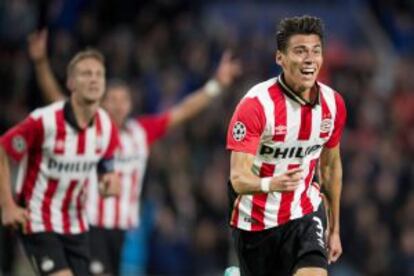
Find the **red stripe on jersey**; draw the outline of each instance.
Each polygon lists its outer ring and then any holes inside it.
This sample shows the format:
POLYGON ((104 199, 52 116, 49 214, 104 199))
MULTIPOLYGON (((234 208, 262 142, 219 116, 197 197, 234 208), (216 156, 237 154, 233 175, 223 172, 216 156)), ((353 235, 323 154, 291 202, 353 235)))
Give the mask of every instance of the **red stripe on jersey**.
MULTIPOLYGON (((33 193, 40 166, 42 159, 42 143, 40 142, 28 153, 28 161, 25 179, 23 183, 22 192, 21 196, 24 201, 24 204, 27 208, 30 203, 33 193)), ((39 129, 39 136, 34 139, 42 142, 44 138, 44 128, 41 120, 37 120, 36 122, 39 129)), ((26 233, 31 234, 32 230, 30 219, 26 225, 26 233)))
POLYGON ((336 114, 335 112, 334 128, 332 132, 331 136, 327 142, 326 141, 325 147, 331 148, 337 145, 339 142, 342 135, 343 130, 345 123, 347 115, 347 113, 344 101, 340 94, 335 92, 336 114))
POLYGON ((264 215, 268 194, 266 193, 257 193, 253 195, 253 203, 251 215, 252 221, 251 230, 254 231, 259 231, 264 229, 264 215))
POLYGON ((299 132, 298 136, 298 140, 309 140, 311 134, 312 126, 312 107, 309 105, 302 105, 301 108, 301 120, 299 132))
POLYGON ((237 226, 238 222, 239 214, 239 206, 241 201, 241 197, 239 194, 234 202, 231 218, 231 225, 237 226))
POLYGON ((315 182, 311 182, 311 185, 317 189, 318 190, 320 190, 320 188, 319 184, 318 184, 315 182))
POLYGON ((89 183, 89 179, 86 179, 84 183, 84 185, 78 195, 76 201, 76 206, 77 218, 79 222, 80 228, 80 229, 82 232, 86 230, 86 228, 83 214, 84 204, 84 193, 88 188, 89 183))
POLYGON ((78 134, 77 152, 78 155, 83 154, 85 153, 86 135, 87 131, 85 130, 81 130, 78 134))
MULTIPOLYGON (((114 224, 115 228, 120 228, 120 206, 121 202, 120 199, 120 195, 118 195, 114 197, 115 203, 115 213, 114 224)), ((122 186, 122 181, 123 175, 121 172, 118 172, 120 183, 122 186)), ((124 187, 121 187, 121 188, 122 189, 124 187)))
POLYGON ((42 211, 42 216, 43 222, 45 229, 46 233, 52 231, 51 214, 51 209, 52 199, 57 189, 58 184, 58 180, 53 179, 49 179, 47 184, 47 188, 45 192, 43 200, 41 209, 42 211))
POLYGON ((316 167, 317 159, 314 159, 310 161, 309 170, 308 174, 305 179, 305 190, 302 192, 300 202, 303 214, 304 215, 309 213, 313 211, 313 207, 311 202, 307 194, 307 192, 313 176, 315 165, 316 167))
POLYGON ((65 123, 63 109, 61 109, 55 112, 56 132, 55 140, 54 153, 57 154, 63 154, 65 150, 65 142, 66 136, 65 123))
POLYGON ((273 164, 263 163, 260 169, 260 176, 261 178, 268 177, 272 177, 274 173, 275 169, 275 165, 273 164))
MULTIPOLYGON (((258 193, 253 195, 252 217, 254 222, 252 225, 252 231, 259 231, 264 229, 264 216, 268 193, 258 193)), ((263 163, 260 169, 260 177, 268 177, 273 176, 273 175, 275 169, 275 165, 273 164, 263 163)))
MULTIPOLYGON (((293 201, 294 197, 294 191, 289 191, 285 192, 282 192, 281 195, 280 206, 277 217, 277 221, 279 225, 286 223, 290 219, 291 213, 291 205, 293 201)), ((300 167, 299 166, 299 164, 291 164, 289 165, 288 166, 288 170, 292 169, 300 167)))
POLYGON ((65 194, 61 208, 63 225, 63 229, 65 234, 71 233, 70 232, 70 226, 71 224, 69 212, 70 208, 70 204, 72 200, 73 192, 78 182, 77 180, 71 180, 69 184, 69 186, 65 194))
POLYGON ((96 136, 96 154, 101 154, 102 150, 102 140, 101 142, 102 136, 102 124, 101 119, 99 115, 99 112, 97 112, 95 116, 95 120, 96 136))
POLYGON ((322 92, 321 94, 320 92, 321 111, 322 112, 321 117, 322 122, 321 120, 320 138, 325 138, 329 136, 329 133, 330 127, 328 123, 328 122, 331 123, 331 120, 332 116, 328 106, 325 99, 322 92))
POLYGON ((274 124, 275 129, 274 132, 273 141, 277 142, 281 142, 285 141, 286 134, 287 130, 287 116, 285 96, 282 91, 278 88, 277 83, 268 89, 270 96, 273 101, 274 105, 275 125, 274 124))

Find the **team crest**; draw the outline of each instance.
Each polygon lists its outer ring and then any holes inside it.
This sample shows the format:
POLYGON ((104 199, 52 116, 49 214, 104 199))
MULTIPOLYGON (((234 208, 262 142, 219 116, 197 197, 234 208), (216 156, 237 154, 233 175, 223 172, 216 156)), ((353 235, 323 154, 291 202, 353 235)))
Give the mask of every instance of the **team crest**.
POLYGON ((26 142, 24 138, 22 136, 18 135, 12 139, 12 146, 15 151, 19 153, 21 153, 25 151, 26 147, 26 142))
POLYGON ((329 118, 325 119, 323 119, 321 123, 320 130, 321 133, 325 133, 329 132, 332 126, 332 120, 329 118))
POLYGON ((245 138, 246 134, 247 131, 245 126, 242 122, 238 121, 234 125, 232 133, 233 137, 236 141, 241 141, 245 138))

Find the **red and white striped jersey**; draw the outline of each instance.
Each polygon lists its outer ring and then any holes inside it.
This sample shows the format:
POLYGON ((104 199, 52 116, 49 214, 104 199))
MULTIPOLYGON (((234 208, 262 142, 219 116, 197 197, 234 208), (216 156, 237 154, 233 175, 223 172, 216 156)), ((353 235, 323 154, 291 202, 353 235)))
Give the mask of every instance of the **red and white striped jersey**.
POLYGON ((140 197, 142 188, 143 180, 151 145, 165 134, 169 119, 169 113, 165 113, 159 115, 141 116, 135 119, 128 119, 124 127, 120 131, 120 146, 115 154, 115 169, 119 173, 121 181, 121 196, 104 198, 99 194, 96 179, 90 183, 88 194, 87 209, 89 223, 94 226, 109 229, 122 229, 127 230, 138 226, 139 218, 140 197))
POLYGON ((35 110, 24 120, 1 137, 0 142, 9 156, 19 162, 19 168, 16 189, 18 203, 28 209, 30 217, 25 229, 28 234, 39 232, 54 232, 64 234, 76 234, 86 231, 88 227, 84 205, 85 188, 88 184, 90 175, 95 174, 98 161, 112 159, 115 150, 119 142, 118 131, 105 111, 100 108, 87 128, 80 129, 77 125, 70 102, 58 102, 46 107, 35 110))
POLYGON ((283 82, 283 78, 280 76, 256 85, 247 93, 237 106, 229 126, 227 137, 227 149, 234 151, 248 153, 255 156, 252 170, 254 174, 260 177, 268 177, 280 175, 290 169, 299 167, 303 169, 305 175, 303 180, 295 191, 285 192, 258 193, 251 195, 238 195, 233 203, 233 207, 230 222, 232 226, 249 231, 258 231, 280 225, 303 216, 317 210, 321 201, 319 187, 312 180, 322 149, 335 147, 339 143, 346 118, 346 111, 342 96, 322 83, 317 83, 313 89, 313 93, 317 93, 317 100, 315 104, 308 103, 298 96, 283 82))

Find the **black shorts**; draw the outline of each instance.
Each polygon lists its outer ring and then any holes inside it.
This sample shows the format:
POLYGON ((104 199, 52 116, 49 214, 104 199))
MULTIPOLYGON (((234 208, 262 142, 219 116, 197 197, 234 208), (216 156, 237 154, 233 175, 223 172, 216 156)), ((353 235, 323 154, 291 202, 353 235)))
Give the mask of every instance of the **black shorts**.
POLYGON ((26 235, 21 235, 21 239, 29 260, 33 266, 37 274, 42 275, 47 275, 65 269, 70 269, 74 275, 89 275, 89 263, 90 259, 89 244, 89 238, 88 233, 85 233, 73 235, 66 235, 49 232, 45 233, 37 233, 26 235))
POLYGON ((92 275, 110 274, 111 275, 119 275, 120 263, 122 251, 125 235, 125 230, 100 228, 91 226, 90 229, 90 236, 91 256, 90 271, 92 275))
POLYGON ((283 225, 258 232, 251 232, 238 229, 233 229, 233 236, 238 256, 241 275, 245 276, 277 275, 293 275, 299 268, 306 267, 319 267, 327 270, 327 252, 325 242, 326 216, 322 203, 318 210, 301 218, 289 222, 283 225))

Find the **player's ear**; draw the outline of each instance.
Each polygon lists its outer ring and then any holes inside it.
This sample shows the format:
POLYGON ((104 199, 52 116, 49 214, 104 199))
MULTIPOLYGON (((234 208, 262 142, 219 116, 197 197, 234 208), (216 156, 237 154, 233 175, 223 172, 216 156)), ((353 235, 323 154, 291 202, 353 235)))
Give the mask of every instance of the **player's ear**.
POLYGON ((66 82, 66 86, 69 92, 72 92, 74 88, 73 78, 70 76, 68 76, 66 82))
POLYGON ((283 67, 283 53, 279 50, 277 50, 275 55, 275 59, 276 63, 277 64, 282 67, 283 67))

